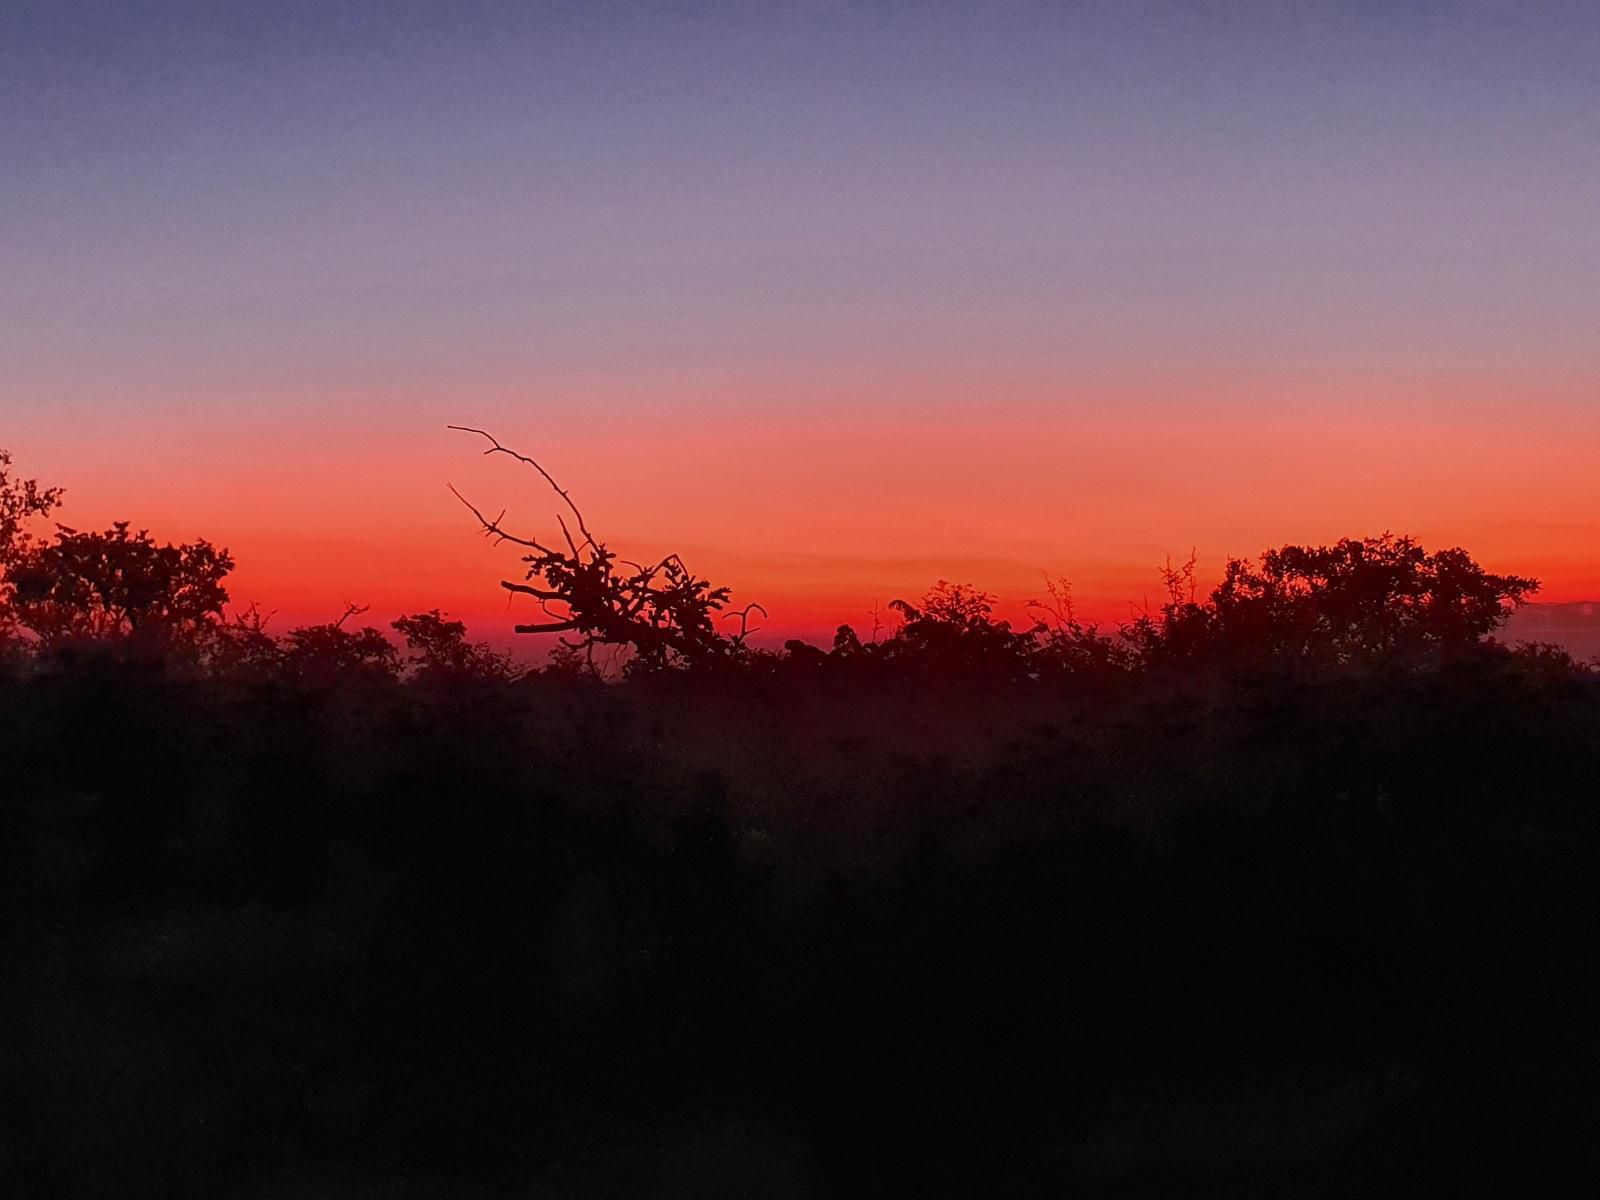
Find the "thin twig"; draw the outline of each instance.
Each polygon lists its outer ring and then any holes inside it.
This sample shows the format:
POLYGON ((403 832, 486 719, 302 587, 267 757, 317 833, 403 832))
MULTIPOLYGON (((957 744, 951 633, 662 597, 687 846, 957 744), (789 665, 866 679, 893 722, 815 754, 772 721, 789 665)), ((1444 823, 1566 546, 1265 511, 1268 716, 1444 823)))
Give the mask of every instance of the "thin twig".
POLYGON ((487 519, 482 512, 462 495, 452 484, 447 484, 448 488, 464 506, 468 508, 478 520, 485 535, 494 537, 497 542, 509 542, 536 550, 545 555, 557 553, 536 540, 521 537, 505 532, 498 523, 505 516, 504 511, 494 520, 487 519))
POLYGON ((597 547, 597 543, 587 527, 583 515, 566 489, 562 488, 544 467, 535 460, 499 443, 497 439, 486 431, 471 427, 449 425, 448 429, 476 434, 486 439, 491 445, 483 454, 503 453, 534 468, 563 500, 574 515, 586 543, 592 547, 597 547))

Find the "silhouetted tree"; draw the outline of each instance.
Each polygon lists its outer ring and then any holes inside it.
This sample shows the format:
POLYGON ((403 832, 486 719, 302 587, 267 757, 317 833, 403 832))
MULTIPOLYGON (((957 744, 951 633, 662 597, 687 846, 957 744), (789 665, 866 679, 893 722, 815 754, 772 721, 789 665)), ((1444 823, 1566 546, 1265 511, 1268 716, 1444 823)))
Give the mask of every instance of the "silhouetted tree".
POLYGON ((230 614, 211 628, 206 643, 206 659, 213 672, 222 677, 245 681, 259 681, 271 677, 280 669, 283 655, 278 639, 267 631, 268 616, 261 613, 257 605, 253 604, 246 609, 230 614))
POLYGON ((994 618, 994 596, 966 584, 953 584, 941 579, 916 605, 897 598, 889 606, 901 614, 905 621, 886 647, 892 657, 910 657, 938 668, 970 670, 977 669, 1012 675, 1031 671, 1035 646, 1033 629, 1016 632, 1008 621, 994 618))
POLYGON ((420 675, 444 678, 472 676, 489 679, 508 679, 517 674, 509 656, 495 651, 484 642, 472 643, 466 640, 466 624, 458 620, 447 620, 438 608, 423 612, 403 616, 392 623, 392 628, 402 635, 410 652, 407 663, 420 675))
POLYGON ((1037 620, 1032 632, 1038 643, 1037 661, 1042 671, 1068 674, 1122 672, 1135 666, 1135 655, 1125 640, 1101 633, 1098 624, 1081 622, 1077 617, 1069 582, 1045 576, 1045 598, 1029 600, 1027 607, 1037 620))
POLYGON ((16 621, 50 646, 81 638, 127 640, 154 647, 198 645, 207 629, 219 620, 229 595, 221 583, 234 567, 232 556, 203 539, 187 544, 158 544, 146 531, 130 532, 129 522, 118 522, 104 532, 83 532, 60 526, 52 541, 31 543, 13 553, 6 572, 13 591, 11 603, 16 621))
POLYGON ((1481 644, 1540 585, 1533 578, 1489 573, 1458 547, 1429 554, 1413 538, 1386 533, 1378 537, 1343 539, 1329 547, 1286 546, 1263 553, 1257 562, 1230 558, 1223 579, 1204 604, 1194 600, 1192 558, 1185 572, 1166 571, 1169 599, 1158 616, 1144 616, 1130 626, 1128 636, 1148 662, 1222 659, 1241 664, 1296 661, 1339 663, 1401 655, 1459 653, 1481 644))
POLYGON ((527 686, 478 686, 507 664, 436 609, 399 617, 405 661, 385 630, 353 627, 361 609, 275 637, 257 608, 219 616, 223 562, 126 533, 31 540, 23 526, 54 508, 52 493, 0 479, 6 562, 43 571, 34 602, 114 637, 172 629, 209 670, 126 669, 116 656, 60 654, 0 678, 0 867, 12 1027, 28 1035, 0 1094, 0 1155, 12 1195, 263 1196, 285 1192, 488 1196, 582 1179, 594 1195, 1168 1195, 1209 1187, 1228 1196, 1368 1193, 1392 1180, 1441 1179, 1447 1192, 1553 1195, 1593 1163, 1596 974, 1600 681, 1551 648, 1483 647, 1534 582, 1388 536, 1238 559, 1207 596, 1190 561, 1163 569, 1167 602, 1115 639, 1078 620, 1066 585, 1048 580, 1032 628, 1015 631, 974 587, 940 583, 882 641, 840 626, 830 651, 796 642, 782 663, 745 646, 749 608, 736 635, 711 641, 712 589, 646 665, 688 664, 669 678, 600 686, 589 664, 605 633, 635 652, 649 600, 579 522, 563 554, 522 543, 574 635, 527 686), (1313 687, 1290 671, 1167 672, 1167 664, 1316 665, 1313 687))
POLYGON ((600 678, 592 660, 583 647, 563 642, 551 648, 542 673, 551 676, 570 680, 582 677, 600 678))
POLYGON ((575 646, 586 651, 603 644, 628 647, 633 655, 629 670, 652 670, 672 666, 698 666, 739 656, 744 637, 727 638, 716 629, 715 620, 732 591, 695 576, 675 553, 649 565, 623 560, 594 536, 570 494, 535 460, 504 446, 483 430, 451 426, 483 437, 491 444, 484 454, 504 454, 535 469, 561 499, 576 526, 575 530, 557 513, 564 548, 507 532, 501 524, 504 513, 492 520, 455 491, 479 522, 486 536, 531 550, 523 559, 528 568, 523 582, 501 581, 507 592, 533 597, 549 620, 514 626, 516 633, 576 634, 575 646))
POLYGON ((0 448, 0 642, 11 641, 17 634, 17 620, 12 605, 14 586, 11 576, 12 565, 32 548, 32 540, 26 527, 31 521, 45 517, 61 504, 62 488, 41 487, 37 480, 13 480, 11 476, 12 457, 8 451, 0 448))
POLYGON ((864 655, 868 649, 851 625, 842 624, 836 630, 832 646, 833 653, 840 657, 854 657, 864 655))
POLYGON ((0 448, 0 564, 8 562, 13 553, 26 547, 25 526, 29 521, 46 516, 60 504, 63 491, 60 487, 41 487, 37 480, 13 480, 11 476, 12 457, 8 451, 0 448))
POLYGON ((316 687, 330 686, 342 680, 365 678, 394 678, 399 668, 399 656, 395 647, 379 629, 367 626, 354 630, 344 628, 345 622, 368 611, 366 606, 349 605, 337 621, 294 628, 280 642, 281 668, 293 680, 316 687))

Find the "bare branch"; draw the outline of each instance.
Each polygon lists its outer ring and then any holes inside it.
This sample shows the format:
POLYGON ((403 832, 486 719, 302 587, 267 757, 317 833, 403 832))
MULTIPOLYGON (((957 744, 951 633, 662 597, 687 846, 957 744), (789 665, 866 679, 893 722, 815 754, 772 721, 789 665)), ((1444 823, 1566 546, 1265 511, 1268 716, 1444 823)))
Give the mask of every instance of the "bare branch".
POLYGON ((721 614, 719 619, 726 620, 736 618, 740 620, 740 630, 731 640, 741 646, 750 633, 759 632, 761 627, 751 630, 748 625, 750 611, 758 611, 764 619, 770 617, 767 611, 761 604, 752 602, 742 609, 721 614))
POLYGON ((362 605, 347 601, 343 614, 332 624, 336 628, 341 628, 346 620, 352 617, 361 615, 369 611, 371 605, 362 605))
POLYGON ((570 621, 528 625, 517 625, 512 628, 514 632, 520 634, 561 633, 577 629, 577 623, 570 621))
POLYGON ((564 520, 557 513, 556 518, 566 541, 574 559, 578 559, 579 551, 564 520))
POLYGON ((529 595, 542 600, 565 600, 564 596, 556 592, 536 588, 526 584, 522 584, 502 580, 500 586, 508 592, 529 595))
POLYGON ((562 499, 573 514, 587 545, 598 548, 598 544, 588 529, 583 516, 566 489, 562 488, 543 466, 533 459, 499 443, 497 439, 486 431, 470 427, 450 425, 448 429, 476 434, 486 439, 491 445, 483 454, 502 453, 534 468, 562 499))
POLYGON ((497 542, 509 542, 536 550, 543 554, 551 554, 555 552, 537 541, 513 535, 504 531, 499 523, 505 514, 504 509, 499 516, 492 521, 484 516, 482 512, 462 495, 453 485, 447 484, 448 488, 477 519, 486 536, 492 536, 497 542))
POLYGON ((670 554, 651 565, 622 559, 595 538, 571 495, 535 460, 504 445, 484 430, 466 426, 449 426, 487 440, 486 454, 502 453, 534 468, 564 502, 565 511, 555 513, 566 550, 558 550, 537 540, 507 533, 502 526, 505 513, 491 519, 451 486, 452 493, 472 512, 486 536, 529 548, 527 582, 501 581, 508 596, 525 595, 535 599, 548 621, 513 626, 517 633, 574 633, 591 657, 596 644, 630 647, 645 670, 722 658, 742 650, 743 641, 751 632, 751 613, 768 614, 760 605, 750 605, 738 614, 741 630, 736 638, 728 638, 717 631, 717 614, 728 601, 729 592, 693 575, 678 554, 670 554))

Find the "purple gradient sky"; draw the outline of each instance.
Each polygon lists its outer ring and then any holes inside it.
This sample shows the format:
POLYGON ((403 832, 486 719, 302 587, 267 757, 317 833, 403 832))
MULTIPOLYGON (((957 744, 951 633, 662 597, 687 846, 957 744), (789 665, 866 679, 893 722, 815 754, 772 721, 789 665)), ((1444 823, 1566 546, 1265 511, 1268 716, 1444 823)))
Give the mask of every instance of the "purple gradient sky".
MULTIPOLYGON (((409 489, 426 489, 427 519, 454 520, 441 481, 461 473, 444 422, 484 423, 585 478, 609 429, 702 439, 740 458, 739 431, 859 431, 859 462, 895 454, 894 423, 914 421, 961 444, 974 425, 1066 445, 1086 423, 1322 425, 1347 418, 1425 441, 1430 428, 1489 447, 1504 429, 1536 465, 1542 437, 1568 472, 1574 440, 1596 435, 1600 374, 1600 6, 1585 4, 526 5, 13 3, 0 14, 0 433, 25 469, 71 484, 88 519, 156 511, 175 485, 241 557, 323 531, 353 539, 409 489), (337 513, 288 504, 279 524, 240 510, 222 465, 335 490, 357 475, 337 513), (349 463, 375 437, 387 465, 349 463)), ((1578 594, 1598 575, 1600 510, 1552 512, 1523 486, 1539 468, 1486 477, 1440 472, 1439 535, 1472 538, 1493 504, 1540 503, 1517 519, 1559 523, 1563 558, 1535 536, 1525 559, 1558 566, 1557 592, 1578 594)), ((1108 451, 1098 487, 1153 489, 1175 549, 1251 552, 1226 538, 1253 535, 1108 451)), ((818 485, 799 473, 788 517, 716 530, 733 562, 759 559, 773 522, 806 523, 793 552, 871 554, 814 513, 818 485)), ((1384 454, 1329 479, 1349 491, 1284 514, 1282 538, 1321 533, 1371 494, 1404 494, 1403 464, 1384 454)), ((1107 535, 1080 558, 1145 564, 1149 538, 1107 535)), ((660 510, 717 509, 740 494, 712 479, 660 510)), ((905 553, 931 561, 939 542, 905 517, 905 553)), ((615 524, 645 528, 657 517, 624 491, 615 524)), ((974 565, 1013 552, 995 507, 993 546, 967 554, 974 565)), ((1581 509, 1598 493, 1575 476, 1561 494, 1581 509)), ((1030 452, 1027 469, 1054 503, 1049 465, 1030 452)), ((329 578, 322 605, 354 590, 329 578)))

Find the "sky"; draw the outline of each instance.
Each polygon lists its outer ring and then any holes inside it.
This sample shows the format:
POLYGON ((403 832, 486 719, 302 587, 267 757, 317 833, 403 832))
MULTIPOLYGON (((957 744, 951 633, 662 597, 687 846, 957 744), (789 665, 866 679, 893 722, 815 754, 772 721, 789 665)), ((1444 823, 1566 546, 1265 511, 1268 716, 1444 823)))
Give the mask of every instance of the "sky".
POLYGON ((1082 615, 1114 622, 1160 591, 1159 566, 1195 553, 1205 579, 1231 554, 1392 530, 1471 550, 1490 569, 1537 575, 1552 602, 1600 598, 1600 6, 1590 3, 614 4, 10 3, 0 7, 0 437, 21 472, 68 487, 64 521, 87 528, 126 518, 164 538, 210 537, 240 560, 231 591, 294 624, 371 603, 374 618, 438 605, 496 638, 517 618, 496 582, 519 571, 512 551, 484 543, 447 483, 528 533, 553 533, 556 500, 537 478, 446 425, 478 425, 545 464, 574 493, 595 531, 632 559, 679 551, 697 571, 770 609, 769 636, 816 635, 944 578, 982 585, 1012 614, 1052 576, 1070 580, 1082 615))

